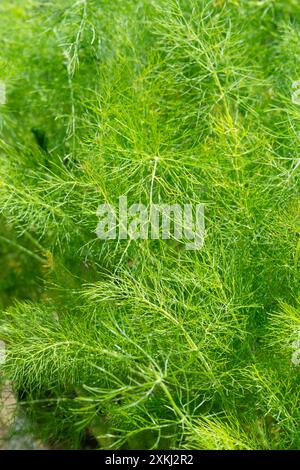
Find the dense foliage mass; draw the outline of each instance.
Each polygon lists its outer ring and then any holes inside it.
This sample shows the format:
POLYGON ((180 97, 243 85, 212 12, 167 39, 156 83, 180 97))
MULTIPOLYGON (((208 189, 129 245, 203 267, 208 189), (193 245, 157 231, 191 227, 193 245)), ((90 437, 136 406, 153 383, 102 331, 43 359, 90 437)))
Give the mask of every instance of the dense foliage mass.
POLYGON ((7 346, 7 362, 1 366, 1 379, 11 381, 36 435, 53 447, 71 448, 300 449, 300 366, 292 359, 300 332, 299 277, 299 192, 300 106, 291 100, 292 84, 300 78, 300 8, 297 0, 2 0, 0 4, 0 78, 6 85, 7 101, 0 108, 0 263, 1 313, 0 338, 7 346), (96 235, 98 205, 105 202, 116 206, 120 195, 126 195, 131 203, 161 201, 167 204, 205 203, 205 243, 201 250, 187 251, 179 240, 99 240, 96 235))

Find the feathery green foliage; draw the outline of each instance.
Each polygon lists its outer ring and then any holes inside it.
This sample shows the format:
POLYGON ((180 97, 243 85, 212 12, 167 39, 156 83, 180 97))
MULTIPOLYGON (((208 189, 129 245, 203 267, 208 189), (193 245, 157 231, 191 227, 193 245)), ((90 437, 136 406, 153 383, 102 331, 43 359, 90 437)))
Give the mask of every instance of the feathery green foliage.
POLYGON ((31 419, 33 432, 52 445, 67 448, 295 449, 300 447, 299 398, 300 369, 291 360, 300 324, 299 277, 299 192, 300 108, 291 99, 292 83, 300 77, 300 10, 295 0, 113 0, 3 0, 0 5, 0 77, 7 86, 7 104, 0 107, 0 203, 2 218, 0 238, 2 307, 0 337, 7 344, 7 359, 1 373, 13 383, 20 402, 31 419), (97 207, 102 203, 117 204, 119 196, 126 195, 129 203, 205 203, 206 237, 201 251, 187 251, 179 240, 99 240, 96 235, 97 207))

